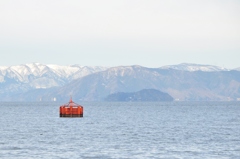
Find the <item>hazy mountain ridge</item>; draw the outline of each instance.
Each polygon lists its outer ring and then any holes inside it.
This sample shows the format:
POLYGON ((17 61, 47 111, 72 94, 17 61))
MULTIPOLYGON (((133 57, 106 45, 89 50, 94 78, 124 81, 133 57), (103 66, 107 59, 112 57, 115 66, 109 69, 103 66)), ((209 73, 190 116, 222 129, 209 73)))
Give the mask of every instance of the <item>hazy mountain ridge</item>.
POLYGON ((240 97, 240 71, 223 71, 211 72, 195 71, 195 72, 175 70, 171 69, 148 68, 139 66, 122 66, 120 67, 116 67, 110 68, 105 71, 99 72, 83 77, 72 82, 57 90, 54 94, 50 95, 50 97, 56 95, 54 96, 58 98, 67 100, 71 94, 77 100, 93 101, 91 100, 97 101, 102 100, 110 94, 118 92, 133 92, 138 91, 142 89, 157 89, 167 93, 174 97, 175 100, 182 100, 180 101, 189 100, 195 101, 202 100, 235 100, 240 97))
POLYGON ((186 71, 192 71, 190 72, 197 71, 211 72, 220 71, 229 71, 232 69, 229 69, 222 67, 210 65, 195 64, 185 63, 181 63, 183 64, 173 65, 169 65, 160 67, 160 68, 165 69, 172 69, 186 71))
POLYGON ((240 71, 240 67, 236 68, 233 70, 240 71))
MULTIPOLYGON (((0 100, 31 100, 35 101, 44 100, 48 101, 53 99, 60 100, 67 100, 71 95, 75 100, 90 101, 97 101, 102 100, 110 94, 118 92, 135 92, 144 89, 155 89, 160 90, 169 94, 176 100, 238 100, 240 97, 240 71, 224 69, 215 69, 219 67, 210 66, 206 69, 208 66, 199 65, 199 69, 196 69, 197 65, 193 64, 195 69, 186 70, 187 64, 177 66, 171 67, 149 68, 136 65, 132 66, 104 67, 91 67, 75 65, 69 66, 46 65, 35 63, 25 65, 6 67, 0 67, 0 100)), ((188 66, 192 67, 193 63, 188 66)))

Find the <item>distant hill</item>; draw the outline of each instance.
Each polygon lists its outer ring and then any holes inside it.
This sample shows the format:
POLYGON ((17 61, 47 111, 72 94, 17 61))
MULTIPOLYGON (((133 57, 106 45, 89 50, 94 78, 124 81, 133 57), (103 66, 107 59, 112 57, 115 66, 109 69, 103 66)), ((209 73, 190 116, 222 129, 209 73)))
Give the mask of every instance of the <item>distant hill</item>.
POLYGON ((173 101, 173 98, 168 94, 155 89, 143 89, 143 90, 136 92, 127 93, 121 92, 116 93, 108 95, 105 101, 114 101, 127 102, 132 101, 130 102, 135 102, 152 101, 150 102, 159 101, 173 101))

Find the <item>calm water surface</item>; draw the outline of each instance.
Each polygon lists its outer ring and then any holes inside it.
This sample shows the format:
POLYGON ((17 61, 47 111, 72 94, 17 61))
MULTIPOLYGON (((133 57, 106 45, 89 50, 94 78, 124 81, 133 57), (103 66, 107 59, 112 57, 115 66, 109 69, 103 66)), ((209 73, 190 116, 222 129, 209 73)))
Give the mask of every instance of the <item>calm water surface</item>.
POLYGON ((191 158, 202 159, 240 159, 240 102, 181 102, 157 103, 81 103, 84 107, 84 118, 59 118, 59 106, 64 103, 46 103, 42 102, 36 103, 18 103, 0 102, 0 159, 21 159, 32 158, 36 159, 40 158, 73 159, 108 159, 113 158, 126 159, 130 158, 135 159, 141 158, 164 159, 187 159, 191 158))

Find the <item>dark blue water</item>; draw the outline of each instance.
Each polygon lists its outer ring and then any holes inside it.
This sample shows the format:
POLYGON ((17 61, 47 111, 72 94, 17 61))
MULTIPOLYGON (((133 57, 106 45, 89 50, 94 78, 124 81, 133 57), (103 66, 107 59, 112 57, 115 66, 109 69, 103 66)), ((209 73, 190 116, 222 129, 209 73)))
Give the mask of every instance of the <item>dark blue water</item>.
POLYGON ((151 158, 156 159, 160 158, 165 159, 190 159, 188 158, 205 159, 240 159, 240 102, 181 102, 159 103, 78 103, 84 106, 84 118, 59 118, 59 106, 65 103, 7 103, 1 102, 0 107, 0 158, 3 159, 49 158, 64 159, 74 158, 99 159, 120 158, 124 159, 151 158))

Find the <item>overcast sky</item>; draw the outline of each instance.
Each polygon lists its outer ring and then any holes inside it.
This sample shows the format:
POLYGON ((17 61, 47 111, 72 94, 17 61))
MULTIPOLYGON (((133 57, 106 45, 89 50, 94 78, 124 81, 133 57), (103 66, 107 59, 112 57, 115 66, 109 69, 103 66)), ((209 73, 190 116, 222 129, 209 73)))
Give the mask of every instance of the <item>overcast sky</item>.
POLYGON ((182 63, 187 63, 208 64, 232 68, 240 67, 240 0, 0 0, 0 66, 6 66, 37 62, 48 64, 54 64, 65 65, 76 64, 94 66, 98 65, 107 66, 130 65, 140 65, 148 67, 157 67, 182 63))

